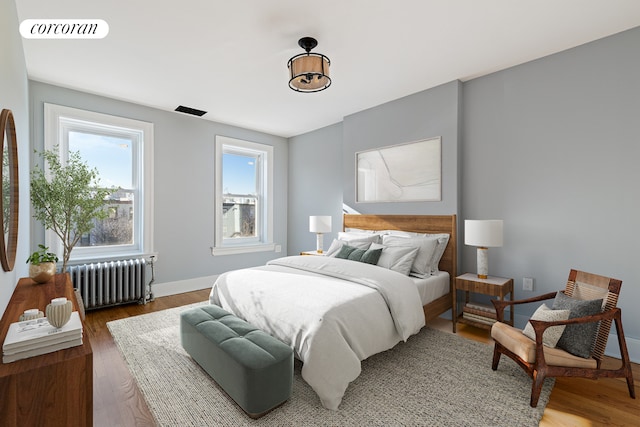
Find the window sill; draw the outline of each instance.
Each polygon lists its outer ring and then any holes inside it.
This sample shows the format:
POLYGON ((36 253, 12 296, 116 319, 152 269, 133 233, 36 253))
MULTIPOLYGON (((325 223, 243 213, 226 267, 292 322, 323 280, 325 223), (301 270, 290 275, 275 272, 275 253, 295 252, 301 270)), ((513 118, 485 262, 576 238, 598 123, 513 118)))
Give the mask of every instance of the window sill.
POLYGON ((258 245, 243 246, 215 247, 211 247, 211 253, 213 256, 228 255, 241 254, 248 253, 261 252, 276 251, 276 244, 262 244, 258 245))

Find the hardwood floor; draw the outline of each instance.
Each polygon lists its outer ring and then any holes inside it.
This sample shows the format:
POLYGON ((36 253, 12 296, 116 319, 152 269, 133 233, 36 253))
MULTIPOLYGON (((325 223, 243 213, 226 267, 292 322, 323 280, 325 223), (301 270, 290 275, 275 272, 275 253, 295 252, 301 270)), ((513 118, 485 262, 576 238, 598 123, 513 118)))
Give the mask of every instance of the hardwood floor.
POLYGON ((133 304, 87 312, 85 323, 85 333, 89 335, 93 349, 94 359, 94 426, 103 427, 155 426, 155 422, 139 389, 109 332, 106 323, 110 321, 180 306, 196 302, 207 301, 209 294, 209 290, 202 290, 157 299, 144 305, 133 304))
MULTIPOLYGON (((109 321, 184 305, 209 299, 209 289, 160 298, 145 305, 130 305, 87 312, 85 324, 85 333, 89 335, 92 344, 94 356, 94 426, 154 426, 154 420, 138 388, 118 350, 106 326, 109 321)), ((594 380, 561 378, 557 380, 540 424, 541 427, 556 426, 640 426, 640 399, 629 399, 626 383, 623 379, 602 379, 594 380)), ((490 342, 489 332, 466 325, 458 325, 458 335, 482 342, 490 342)), ((429 323, 430 327, 451 333, 451 321, 440 318, 429 323)), ((636 385, 636 394, 640 397, 640 365, 634 364, 634 377, 636 385)), ((609 358, 605 364, 614 364, 617 360, 609 358)))

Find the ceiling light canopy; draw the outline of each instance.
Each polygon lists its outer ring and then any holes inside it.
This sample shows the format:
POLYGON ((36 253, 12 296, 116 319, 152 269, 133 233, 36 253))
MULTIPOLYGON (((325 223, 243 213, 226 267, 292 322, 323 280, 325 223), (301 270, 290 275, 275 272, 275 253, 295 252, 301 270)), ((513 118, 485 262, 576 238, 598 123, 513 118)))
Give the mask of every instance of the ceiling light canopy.
POLYGON ((298 92, 316 92, 321 91, 330 86, 331 82, 329 75, 330 60, 326 55, 309 52, 318 45, 318 41, 311 37, 302 37, 297 44, 307 52, 294 56, 289 60, 287 65, 289 69, 290 78, 289 83, 290 88, 298 92))

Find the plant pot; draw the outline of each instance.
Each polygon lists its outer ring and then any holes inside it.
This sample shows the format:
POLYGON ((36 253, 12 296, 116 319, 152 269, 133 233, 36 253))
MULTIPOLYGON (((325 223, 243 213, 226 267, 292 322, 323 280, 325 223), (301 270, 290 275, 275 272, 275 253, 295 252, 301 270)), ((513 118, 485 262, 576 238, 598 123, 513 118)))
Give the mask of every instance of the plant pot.
POLYGON ((29 277, 37 283, 45 283, 52 279, 56 272, 56 264, 53 262, 45 262, 37 265, 31 264, 29 266, 29 277))

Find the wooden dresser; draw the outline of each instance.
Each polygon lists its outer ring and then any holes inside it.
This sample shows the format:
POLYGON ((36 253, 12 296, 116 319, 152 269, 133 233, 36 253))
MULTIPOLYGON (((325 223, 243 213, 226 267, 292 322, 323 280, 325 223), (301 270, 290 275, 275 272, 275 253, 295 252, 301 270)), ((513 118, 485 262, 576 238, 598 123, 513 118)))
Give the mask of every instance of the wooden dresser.
MULTIPOLYGON (((0 425, 5 426, 54 425, 59 426, 91 426, 93 422, 93 353, 86 330, 83 335, 83 345, 6 364, 0 362, 0 425)), ((69 274, 59 274, 45 284, 37 284, 29 278, 20 279, 0 323, 0 343, 3 343, 10 324, 17 321, 19 317, 26 309, 37 308, 44 312, 46 306, 53 298, 64 297, 73 302, 75 312, 78 308, 69 274)))

